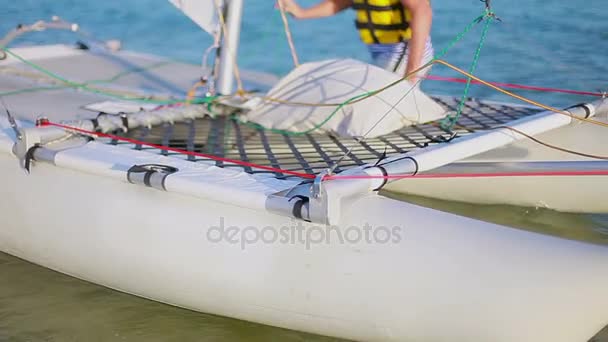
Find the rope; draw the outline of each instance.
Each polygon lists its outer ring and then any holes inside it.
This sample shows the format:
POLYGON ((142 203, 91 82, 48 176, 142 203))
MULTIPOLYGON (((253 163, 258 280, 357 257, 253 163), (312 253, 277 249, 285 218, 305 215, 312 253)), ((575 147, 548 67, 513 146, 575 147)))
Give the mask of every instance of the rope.
POLYGON ((191 104, 196 94, 196 91, 198 88, 206 85, 206 82, 202 80, 199 80, 188 90, 186 99, 185 103, 187 104, 191 104))
MULTIPOLYGON (((409 78, 410 76, 415 75, 420 71, 434 64, 437 59, 445 56, 452 47, 457 43, 464 38, 464 37, 474 26, 476 24, 482 20, 486 14, 484 14, 476 18, 471 22, 443 49, 436 55, 433 58, 430 62, 404 76, 399 82, 409 78)), ((402 97, 378 120, 374 124, 364 135, 362 141, 364 141, 367 136, 397 105, 399 103, 423 80, 419 78, 402 97)), ((352 151, 357 144, 353 144, 334 164, 331 169, 332 170, 336 169, 339 165, 352 151)), ((379 91, 387 90, 390 85, 379 91)))
MULTIPOLYGON (((44 121, 40 126, 52 126, 81 134, 116 140, 138 145, 150 147, 166 151, 210 159, 263 170, 295 176, 307 179, 314 179, 316 175, 277 168, 213 155, 197 152, 184 150, 123 137, 115 135, 87 130, 80 128, 52 122, 48 121, 44 121)), ((369 175, 328 175, 322 180, 347 179, 396 179, 419 178, 478 178, 501 177, 532 176, 604 176, 608 175, 608 170, 585 170, 581 171, 553 171, 531 172, 510 172, 488 173, 468 173, 446 174, 433 174, 399 175, 375 176, 369 175)))
MULTIPOLYGON (((486 0, 486 11, 482 19, 480 19, 484 21, 484 26, 482 31, 480 40, 476 49, 473 60, 469 69, 469 73, 473 74, 477 66, 482 48, 485 42, 490 25, 494 20, 495 17, 493 13, 490 8, 490 0, 486 0)), ((460 102, 458 106, 456 114, 453 116, 446 116, 441 122, 441 127, 449 131, 455 124, 461 115, 467 98, 469 93, 471 82, 470 76, 467 80, 463 94, 460 102)))
MULTIPOLYGON (((40 126, 51 126, 60 128, 69 131, 90 136, 96 136, 100 138, 107 138, 132 144, 154 148, 165 151, 230 163, 241 166, 255 168, 282 174, 295 176, 306 179, 315 179, 315 175, 267 166, 208 154, 180 149, 146 142, 105 133, 91 131, 80 128, 48 121, 43 121, 40 126)), ((532 172, 510 172, 488 173, 468 173, 446 174, 433 174, 399 175, 376 176, 368 175, 329 175, 324 177, 323 181, 339 179, 396 179, 419 178, 479 178, 502 177, 537 176, 604 176, 608 175, 608 170, 584 170, 582 171, 554 171, 532 172)))
MULTIPOLYGON (((88 85, 98 83, 111 83, 116 81, 128 75, 142 72, 154 69, 172 63, 168 61, 161 61, 146 66, 138 67, 120 72, 113 76, 105 79, 99 79, 87 81, 81 84, 88 85)), ((67 88, 64 86, 49 86, 45 87, 37 87, 25 88, 4 92, 0 92, 0 96, 6 96, 15 95, 32 92, 51 90, 58 89, 62 89, 67 88)), ((25 74, 27 77, 27 73, 19 73, 20 76, 25 74)), ((30 77, 31 75, 34 73, 30 73, 30 77)))
MULTIPOLYGON (((598 92, 593 92, 565 89, 544 87, 524 85, 520 84, 509 83, 493 82, 487 82, 498 87, 516 89, 544 92, 562 93, 587 96, 603 97, 605 94, 598 92)), ((467 79, 463 78, 449 77, 440 76, 436 75, 429 75, 424 78, 430 80, 455 83, 460 83, 462 84, 467 83, 467 79)), ((471 84, 482 84, 475 80, 471 80, 471 84)))
POLYGON ((462 178, 485 178, 508 177, 536 177, 559 176, 608 176, 608 170, 581 170, 577 171, 548 171, 514 172, 479 173, 451 173, 429 174, 403 175, 389 175, 385 176, 363 175, 326 175, 323 180, 334 180, 339 179, 343 180, 370 179, 384 179, 388 180, 393 179, 439 179, 462 178))
MULTIPOLYGON (((595 155, 568 149, 544 142, 522 131, 512 127, 503 125, 492 128, 490 130, 502 129, 506 129, 510 130, 527 138, 534 142, 544 146, 548 148, 560 151, 566 153, 584 157, 602 160, 608 160, 608 156, 595 155)), ((466 130, 467 128, 463 126, 456 124, 455 127, 466 130)), ((435 124, 433 125, 439 126, 439 124, 435 124)))
POLYGON ((214 32, 213 37, 213 43, 205 51, 202 58, 202 63, 201 65, 203 73, 207 74, 200 79, 208 80, 208 91, 211 95, 216 93, 215 85, 215 81, 217 74, 218 70, 218 66, 217 59, 214 59, 214 63, 212 68, 208 68, 208 62, 209 56, 213 50, 217 51, 221 45, 221 33, 214 32))
POLYGON ((289 105, 317 107, 337 107, 323 121, 315 125, 311 128, 303 131, 293 131, 281 129, 268 128, 258 124, 240 120, 236 115, 232 115, 232 119, 241 124, 247 125, 254 128, 290 136, 297 136, 309 134, 319 129, 335 116, 344 106, 357 103, 376 95, 406 80, 411 76, 416 74, 435 63, 436 60, 446 55, 450 49, 463 39, 466 35, 484 16, 485 14, 474 19, 441 51, 436 55, 434 59, 420 67, 412 71, 401 78, 381 88, 360 94, 352 97, 341 103, 315 103, 297 102, 279 99, 271 97, 261 97, 266 101, 289 105))
POLYGON ((544 142, 530 135, 512 127, 508 126, 499 126, 494 129, 504 128, 510 130, 519 134, 535 142, 551 149, 552 149, 567 153, 580 156, 585 157, 604 160, 608 160, 608 156, 604 156, 584 153, 564 148, 544 142))
POLYGON ((317 103, 297 102, 270 97, 262 97, 263 100, 282 104, 298 106, 321 107, 330 107, 343 106, 347 104, 353 104, 364 100, 370 97, 378 94, 397 85, 402 82, 407 80, 411 76, 434 64, 435 60, 442 58, 459 42, 463 39, 466 35, 485 15, 484 13, 471 21, 453 40, 449 42, 447 46, 436 55, 434 59, 397 80, 381 88, 364 93, 353 97, 341 103, 317 103))
POLYGON ((175 148, 146 142, 106 133, 91 131, 80 128, 48 121, 43 121, 40 126, 53 126, 66 130, 90 136, 95 136, 101 138, 106 138, 138 145, 150 147, 166 151, 178 153, 186 155, 199 157, 219 161, 236 164, 237 165, 270 171, 283 174, 296 176, 308 179, 314 179, 315 175, 261 165, 240 160, 231 159, 203 153, 175 148))
POLYGON ((128 75, 132 74, 139 73, 151 70, 173 63, 169 61, 160 61, 144 66, 140 67, 136 67, 131 69, 120 72, 113 76, 106 79, 93 80, 85 82, 85 84, 98 83, 111 83, 116 81, 128 75))
MULTIPOLYGON (((30 61, 29 61, 15 53, 11 50, 3 46, 2 50, 22 62, 47 76, 64 84, 69 88, 73 88, 117 99, 128 101, 136 101, 145 103, 160 104, 174 104, 183 102, 183 100, 158 100, 147 97, 134 97, 118 94, 92 87, 85 83, 74 82, 56 74, 30 61)), ((12 95, 24 92, 29 92, 52 89, 48 87, 46 89, 38 88, 34 89, 32 88, 9 92, 12 95)), ((201 99, 203 103, 206 103, 205 99, 201 99)))
POLYGON ((294 65, 294 67, 298 67, 300 65, 298 56, 296 51, 288 21, 283 2, 282 0, 277 0, 280 12, 284 27, 284 29, 288 43, 291 53, 294 65))
MULTIPOLYGON (((300 132, 295 132, 277 129, 270 129, 254 123, 245 123, 243 124, 251 125, 258 129, 262 129, 285 135, 302 135, 310 133, 318 129, 328 122, 338 111, 346 105, 356 103, 392 87, 414 74, 433 64, 437 63, 442 64, 466 76, 477 83, 487 86, 502 93, 541 108, 569 116, 574 119, 599 125, 608 127, 608 124, 596 120, 577 117, 565 111, 551 107, 512 93, 502 89, 498 86, 486 81, 480 79, 438 58, 442 57, 471 30, 473 26, 486 16, 485 14, 475 19, 444 48, 433 60, 400 79, 389 84, 379 89, 355 96, 341 103, 331 104, 318 104, 292 102, 269 98, 264 99, 287 104, 297 105, 320 106, 336 106, 337 108, 324 120, 310 129, 300 132)), ((4 46, 3 50, 17 59, 50 77, 60 81, 68 86, 122 100, 135 101, 165 105, 182 104, 184 100, 156 100, 145 97, 130 97, 115 94, 89 87, 84 83, 73 82, 53 73, 34 63, 24 59, 4 46)), ((34 88, 19 90, 1 94, 3 96, 25 92, 41 91, 55 89, 50 87, 40 87, 34 88)), ((205 103, 210 104, 218 98, 214 97, 207 97, 201 99, 191 100, 192 103, 205 103)))
POLYGON ((466 76, 482 84, 499 92, 524 102, 541 108, 550 111, 568 116, 573 119, 597 125, 604 127, 608 127, 608 123, 603 122, 599 121, 589 118, 584 118, 576 116, 564 110, 561 110, 538 102, 516 94, 510 92, 477 77, 445 61, 441 60, 436 60, 435 62, 446 66, 453 70, 466 76))

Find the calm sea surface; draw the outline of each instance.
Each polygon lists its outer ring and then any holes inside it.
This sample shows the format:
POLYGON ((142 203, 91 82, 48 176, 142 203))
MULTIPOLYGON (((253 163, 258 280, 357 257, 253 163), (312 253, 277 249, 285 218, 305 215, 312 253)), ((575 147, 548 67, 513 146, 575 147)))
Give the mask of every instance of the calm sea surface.
MULTIPOLYGON (((122 294, 49 271, 0 253, 0 341, 239 341, 243 340, 322 341, 330 339, 187 311, 122 294)), ((579 3, 557 0, 494 0, 493 5, 502 22, 492 26, 481 53, 477 74, 486 80, 591 91, 608 90, 608 4, 607 0, 589 0, 579 3)), ((198 64, 202 52, 211 42, 210 38, 164 0, 95 1, 75 0, 3 0, 0 6, 0 35, 17 25, 56 15, 79 23, 84 30, 101 39, 120 39, 125 49, 157 54, 198 64)), ((412 198, 407 200, 482 219, 571 238, 608 244, 608 219, 604 216, 561 214, 544 210, 503 207, 475 206, 412 198)), ((239 55, 241 67, 282 75, 290 71, 291 63, 279 16, 270 0, 247 0, 239 55)), ((301 60, 308 61, 339 57, 347 57, 368 60, 367 51, 359 41, 352 24, 353 13, 348 11, 338 17, 312 21, 292 21, 293 34, 301 60)), ((437 50, 446 46, 462 28, 482 12, 482 4, 477 0, 434 0, 435 20, 432 35, 437 50)), ((481 27, 477 27, 447 55, 446 60, 467 69, 478 43, 481 27)), ((64 32, 43 32, 28 35, 17 40, 14 45, 41 43, 74 42, 75 36, 64 32)), ((554 94, 522 93, 548 104, 562 106, 588 100, 584 97, 554 94)), ((423 87, 429 92, 456 95, 462 93, 462 86, 428 81, 423 87)), ((471 95, 501 100, 505 98, 481 87, 473 87, 471 95)), ((436 67, 432 73, 445 76, 458 76, 448 70, 436 67)), ((302 5, 316 2, 301 0, 302 5)))

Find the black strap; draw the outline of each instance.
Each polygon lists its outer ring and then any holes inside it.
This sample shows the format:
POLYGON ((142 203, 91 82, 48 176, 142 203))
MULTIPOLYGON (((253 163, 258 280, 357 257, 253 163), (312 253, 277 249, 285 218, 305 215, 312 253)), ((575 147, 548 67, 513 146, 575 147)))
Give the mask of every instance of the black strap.
POLYGON ((122 124, 125 130, 128 131, 129 129, 129 123, 128 118, 126 114, 121 112, 120 115, 120 119, 121 117, 122 124))
POLYGON ((399 57, 392 71, 396 73, 400 65, 403 61, 405 57, 408 48, 408 44, 406 43, 404 43, 403 49, 399 56, 399 57))
POLYGON ((376 44, 380 43, 379 39, 378 38, 375 33, 374 26, 372 22, 372 18, 369 0, 364 0, 365 11, 366 13, 367 18, 367 22, 365 26, 361 27, 358 25, 363 24, 358 21, 356 21, 356 25, 357 29, 366 28, 369 30, 373 40, 376 44))
POLYGON ((302 208, 305 204, 309 202, 309 198, 301 195, 297 195, 289 199, 289 202, 294 199, 298 199, 294 205, 293 209, 292 210, 292 215, 297 218, 305 220, 302 216, 302 208))
POLYGON ((581 103, 565 108, 565 111, 569 111, 567 110, 572 109, 579 107, 581 107, 584 109, 585 113, 585 119, 590 117, 591 115, 591 111, 585 103, 581 103))
POLYGON ((31 161, 34 160, 34 154, 35 150, 41 147, 39 144, 35 144, 35 145, 28 149, 28 150, 25 155, 24 166, 25 169, 29 174, 31 166, 31 161))
POLYGON ((355 10, 363 10, 368 11, 366 10, 377 11, 386 11, 403 10, 404 8, 403 4, 400 2, 393 4, 392 4, 385 6, 380 6, 369 4, 367 0, 364 0, 364 3, 354 3, 352 7, 355 10))
POLYGON ((415 166, 415 170, 412 175, 413 176, 417 174, 419 170, 419 165, 416 159, 412 157, 408 156, 403 156, 405 157, 402 157, 385 162, 381 164, 377 165, 377 167, 382 167, 389 164, 403 160, 408 159, 409 159, 413 162, 415 166))
POLYGON ((92 120, 91 118, 91 121, 93 125, 93 131, 98 132, 99 132, 99 122, 97 118, 93 118, 92 120))
POLYGON ((388 182, 388 173, 385 168, 379 165, 375 167, 377 167, 380 169, 383 175, 383 181, 381 185, 377 188, 373 190, 375 191, 380 191, 388 182))
MULTIPOLYGON (((409 27, 409 23, 407 19, 406 10, 404 6, 401 6, 400 11, 402 22, 407 24, 407 28, 405 29, 406 31, 409 27)), ((399 63, 401 63, 403 56, 405 56, 407 45, 405 49, 404 49, 399 63)), ((404 41, 406 37, 403 36, 401 37, 404 41)), ((399 3, 402 4, 401 0, 399 3)))
MULTIPOLYGON (((401 2, 399 2, 385 6, 378 6, 370 4, 368 0, 363 0, 363 3, 354 3, 352 7, 356 10, 365 11, 367 18, 367 22, 361 22, 357 20, 355 21, 355 25, 358 30, 366 29, 369 30, 374 43, 378 44, 380 41, 375 31, 377 30, 394 31, 404 31, 409 28, 409 24, 406 19, 405 8, 401 2), (393 11, 395 10, 400 10, 402 18, 402 22, 397 24, 377 24, 373 22, 371 11, 393 11)), ((400 61, 401 63, 402 58, 401 56, 400 61)))
POLYGON ((407 22, 403 22, 398 24, 377 24, 369 21, 365 22, 356 21, 355 24, 358 29, 369 29, 372 33, 375 38, 375 33, 372 32, 375 30, 384 30, 389 31, 406 30, 409 28, 409 24, 407 22))

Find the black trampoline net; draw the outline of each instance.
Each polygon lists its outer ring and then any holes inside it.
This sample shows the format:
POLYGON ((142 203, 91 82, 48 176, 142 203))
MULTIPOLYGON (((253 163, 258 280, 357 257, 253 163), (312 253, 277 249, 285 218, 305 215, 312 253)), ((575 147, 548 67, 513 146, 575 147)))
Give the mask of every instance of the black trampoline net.
MULTIPOLYGON (((373 163, 387 154, 406 153, 414 149, 447 142, 456 133, 455 139, 480 130, 488 130, 507 123, 539 112, 540 109, 467 99, 463 111, 452 131, 445 130, 436 122, 402 128, 387 135, 360 141, 324 133, 314 133, 303 135, 290 135, 271 132, 258 127, 239 123, 227 116, 190 120, 172 124, 168 123, 150 128, 140 127, 118 135, 145 142, 188 151, 206 154, 268 166, 275 168, 311 174, 316 174, 330 167, 349 150, 351 151, 336 168, 336 172, 368 163, 373 163)), ((186 159, 193 162, 212 161, 219 167, 230 168, 238 168, 249 173, 272 173, 278 178, 294 177, 279 172, 262 170, 197 156, 187 155, 146 146, 114 140, 107 140, 111 144, 186 159)), ((432 97, 449 111, 456 111, 460 99, 447 97, 432 97)))

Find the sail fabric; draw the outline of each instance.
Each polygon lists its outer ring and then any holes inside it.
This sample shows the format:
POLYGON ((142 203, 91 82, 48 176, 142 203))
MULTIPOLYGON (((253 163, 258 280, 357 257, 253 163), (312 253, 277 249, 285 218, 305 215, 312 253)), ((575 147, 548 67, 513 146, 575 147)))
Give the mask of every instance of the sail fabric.
POLYGON ((219 20, 216 9, 215 1, 221 6, 223 6, 223 0, 168 0, 172 4, 180 10, 198 25, 210 34, 213 35, 219 32, 219 20))
POLYGON ((445 109, 409 82, 403 81, 375 95, 358 102, 346 105, 336 111, 337 106, 308 106, 294 103, 341 103, 355 96, 381 88, 400 79, 398 75, 367 63, 351 59, 334 59, 303 64, 296 68, 271 89, 266 97, 283 100, 279 102, 266 100, 247 114, 246 119, 269 128, 299 132, 309 131, 320 132, 332 132, 343 137, 364 137, 371 138, 388 134, 405 126, 433 121, 443 117, 447 114, 445 109), (286 101, 292 103, 280 103, 286 101))

